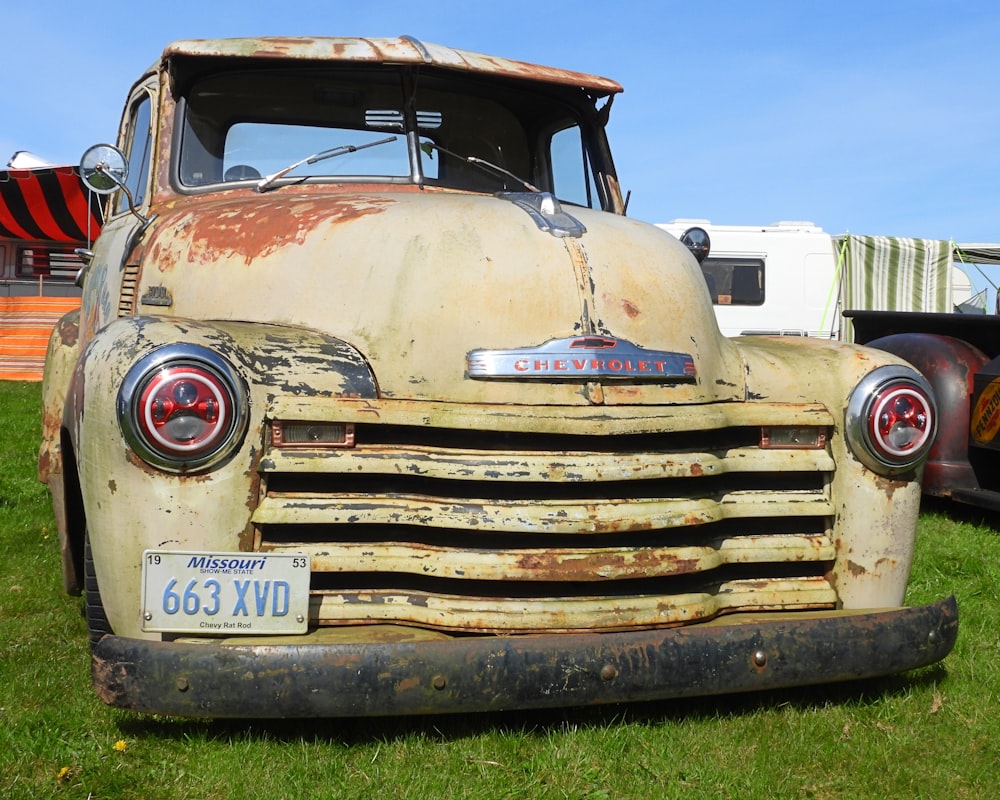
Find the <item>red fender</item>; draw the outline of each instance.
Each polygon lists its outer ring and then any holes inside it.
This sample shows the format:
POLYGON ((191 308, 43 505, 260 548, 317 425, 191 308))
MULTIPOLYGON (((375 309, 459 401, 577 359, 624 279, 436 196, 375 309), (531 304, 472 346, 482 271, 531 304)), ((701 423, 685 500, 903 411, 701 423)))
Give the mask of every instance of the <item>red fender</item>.
POLYGON ((975 374, 990 360, 982 351, 966 342, 952 337, 927 333, 899 333, 868 341, 866 345, 892 353, 906 360, 922 373, 931 384, 938 406, 938 435, 930 452, 924 472, 922 486, 926 494, 949 497, 954 489, 978 489, 979 484, 969 460, 970 399, 973 394, 975 374))

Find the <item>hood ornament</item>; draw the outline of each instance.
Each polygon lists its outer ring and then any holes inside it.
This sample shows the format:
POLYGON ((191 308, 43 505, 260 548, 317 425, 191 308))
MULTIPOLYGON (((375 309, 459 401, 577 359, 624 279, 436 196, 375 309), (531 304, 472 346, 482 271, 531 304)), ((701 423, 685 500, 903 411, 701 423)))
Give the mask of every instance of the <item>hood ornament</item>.
POLYGON ((591 380, 595 379, 660 382, 694 382, 698 374, 691 354, 645 349, 625 340, 602 335, 585 335, 551 340, 539 346, 513 349, 473 350, 467 354, 468 377, 478 379, 506 379, 560 381, 591 380))
POLYGON ((499 196, 513 203, 529 214, 539 229, 559 238, 569 237, 580 238, 586 231, 586 227, 577 219, 564 211, 558 199, 549 192, 503 192, 499 196))

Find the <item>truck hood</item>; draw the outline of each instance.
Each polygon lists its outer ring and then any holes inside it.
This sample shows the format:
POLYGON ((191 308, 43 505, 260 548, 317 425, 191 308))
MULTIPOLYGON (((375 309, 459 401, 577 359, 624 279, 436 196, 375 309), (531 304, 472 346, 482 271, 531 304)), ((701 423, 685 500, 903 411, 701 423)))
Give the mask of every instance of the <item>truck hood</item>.
POLYGON ((508 198, 399 187, 377 193, 333 191, 328 187, 283 188, 265 195, 242 190, 185 199, 163 209, 145 233, 136 312, 203 320, 246 321, 310 329, 341 339, 356 348, 370 364, 382 396, 402 399, 519 404, 577 404, 594 402, 595 391, 604 403, 696 403, 745 398, 743 369, 738 349, 720 335, 698 264, 675 238, 653 226, 602 212, 564 207, 587 230, 579 236, 555 236, 530 212, 508 198), (470 367, 484 351, 493 360, 485 375, 470 367), (599 351, 616 349, 614 360, 599 351))

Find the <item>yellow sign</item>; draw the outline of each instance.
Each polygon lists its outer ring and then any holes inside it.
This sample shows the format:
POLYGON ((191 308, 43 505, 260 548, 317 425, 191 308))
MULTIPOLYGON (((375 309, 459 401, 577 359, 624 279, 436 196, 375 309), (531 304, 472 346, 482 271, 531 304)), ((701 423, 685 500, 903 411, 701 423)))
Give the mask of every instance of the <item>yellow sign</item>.
POLYGON ((1000 378, 996 378, 989 383, 980 395, 971 414, 970 420, 971 436, 977 443, 988 443, 992 441, 1000 430, 1000 378))

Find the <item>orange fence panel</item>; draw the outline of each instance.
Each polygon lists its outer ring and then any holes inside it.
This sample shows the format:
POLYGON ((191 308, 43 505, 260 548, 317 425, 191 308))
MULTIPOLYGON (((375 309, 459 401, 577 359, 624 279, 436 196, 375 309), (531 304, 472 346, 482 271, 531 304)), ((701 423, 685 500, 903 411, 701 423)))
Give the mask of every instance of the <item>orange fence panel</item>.
POLYGON ((42 379, 45 356, 50 333, 60 318, 66 313, 80 306, 80 298, 46 297, 13 297, 0 299, 0 380, 38 381, 42 379))

